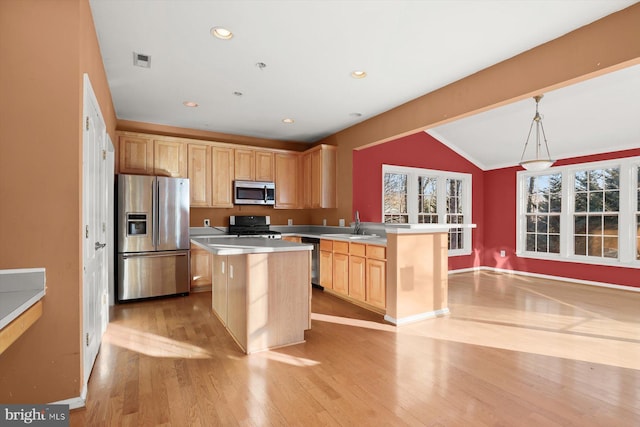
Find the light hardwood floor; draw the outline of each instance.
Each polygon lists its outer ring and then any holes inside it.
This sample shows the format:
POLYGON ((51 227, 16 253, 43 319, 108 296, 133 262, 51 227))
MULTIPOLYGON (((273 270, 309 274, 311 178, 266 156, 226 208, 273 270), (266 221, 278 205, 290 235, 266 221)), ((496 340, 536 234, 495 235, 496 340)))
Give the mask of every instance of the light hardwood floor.
POLYGON ((134 426, 318 426, 640 426, 640 293, 484 272, 450 275, 448 284, 451 315, 397 328, 383 322, 382 317, 314 290, 312 329, 305 334, 307 343, 245 356, 210 311, 211 294, 206 292, 175 298, 116 306, 89 383, 87 407, 71 412, 71 426, 129 425, 134 426))

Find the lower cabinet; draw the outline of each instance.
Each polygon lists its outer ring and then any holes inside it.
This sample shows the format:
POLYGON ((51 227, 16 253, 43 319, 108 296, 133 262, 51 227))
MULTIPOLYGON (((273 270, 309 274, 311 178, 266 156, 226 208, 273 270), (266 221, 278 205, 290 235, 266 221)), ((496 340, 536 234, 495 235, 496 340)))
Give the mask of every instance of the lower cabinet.
POLYGON ((201 248, 197 245, 191 244, 190 251, 191 276, 190 283, 190 292, 206 291, 211 290, 212 280, 212 268, 211 264, 212 260, 212 256, 210 252, 201 248))
POLYGON ((246 255, 231 255, 227 256, 215 255, 211 255, 213 259, 212 307, 214 311, 238 343, 245 349, 247 348, 247 332, 246 314, 247 310, 246 299, 246 255))
POLYGON ((320 285, 339 296, 344 295, 346 299, 357 304, 361 302, 365 308, 386 310, 386 247, 361 243, 321 239, 320 244, 320 285))

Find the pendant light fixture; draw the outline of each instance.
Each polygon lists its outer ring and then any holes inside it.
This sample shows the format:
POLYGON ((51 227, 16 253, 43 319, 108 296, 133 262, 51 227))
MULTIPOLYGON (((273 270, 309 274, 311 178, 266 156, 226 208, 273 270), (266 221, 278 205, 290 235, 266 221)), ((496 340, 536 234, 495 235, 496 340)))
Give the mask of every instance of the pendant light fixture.
POLYGON ((538 105, 543 96, 542 94, 534 97, 536 104, 536 111, 529 130, 521 158, 520 164, 524 169, 532 171, 540 171, 549 168, 554 162, 550 156, 546 137, 541 117, 538 110, 538 105), (524 159, 534 126, 535 124, 535 158, 525 161, 524 159), (546 153, 546 157, 541 157, 542 146, 541 139, 541 135, 544 142, 544 146, 546 153))

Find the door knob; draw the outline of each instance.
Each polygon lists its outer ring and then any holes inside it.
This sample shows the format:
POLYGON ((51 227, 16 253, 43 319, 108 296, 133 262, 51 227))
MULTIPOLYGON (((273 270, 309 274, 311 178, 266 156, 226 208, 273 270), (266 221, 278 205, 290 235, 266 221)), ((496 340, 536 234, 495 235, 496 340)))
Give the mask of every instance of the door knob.
POLYGON ((106 246, 106 243, 95 242, 95 250, 98 250, 106 246))

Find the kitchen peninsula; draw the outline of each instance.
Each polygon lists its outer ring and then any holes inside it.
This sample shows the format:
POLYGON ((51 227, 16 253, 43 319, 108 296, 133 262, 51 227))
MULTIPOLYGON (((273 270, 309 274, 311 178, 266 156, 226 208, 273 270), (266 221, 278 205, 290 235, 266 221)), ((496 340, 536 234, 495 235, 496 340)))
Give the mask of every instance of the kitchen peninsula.
POLYGON ((304 331, 310 328, 311 268, 311 251, 314 246, 289 242, 284 240, 260 238, 212 237, 201 236, 190 239, 192 243, 210 252, 213 258, 213 271, 212 306, 215 313, 244 352, 251 353, 304 342, 304 331))

